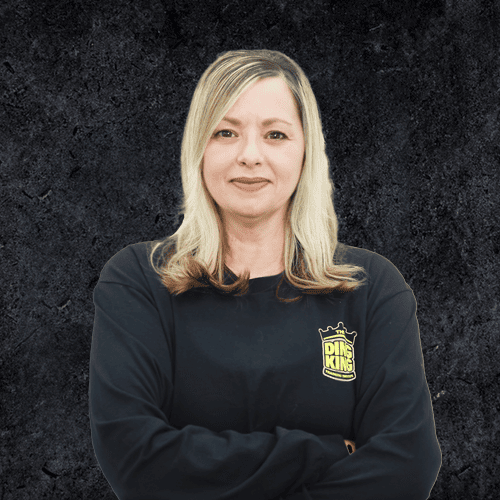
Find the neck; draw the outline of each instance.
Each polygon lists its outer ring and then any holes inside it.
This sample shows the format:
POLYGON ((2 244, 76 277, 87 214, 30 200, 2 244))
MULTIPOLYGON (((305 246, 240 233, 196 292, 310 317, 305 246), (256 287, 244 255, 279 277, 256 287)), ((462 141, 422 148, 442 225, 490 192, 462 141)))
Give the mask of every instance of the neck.
POLYGON ((284 226, 279 228, 269 226, 263 230, 244 230, 241 228, 232 228, 227 231, 227 238, 229 251, 226 256, 226 265, 234 272, 239 274, 248 268, 254 274, 270 273, 266 275, 278 274, 284 270, 284 226))

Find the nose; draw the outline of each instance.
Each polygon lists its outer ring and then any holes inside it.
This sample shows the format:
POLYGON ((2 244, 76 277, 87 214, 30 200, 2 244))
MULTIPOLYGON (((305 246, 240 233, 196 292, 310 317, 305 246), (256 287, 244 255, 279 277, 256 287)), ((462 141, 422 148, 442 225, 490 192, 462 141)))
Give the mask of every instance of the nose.
POLYGON ((238 151, 238 158, 237 156, 238 163, 249 165, 257 164, 258 163, 262 163, 263 159, 263 155, 261 149, 261 145, 259 142, 259 137, 255 134, 249 134, 245 137, 242 137, 240 144, 240 147, 238 151))

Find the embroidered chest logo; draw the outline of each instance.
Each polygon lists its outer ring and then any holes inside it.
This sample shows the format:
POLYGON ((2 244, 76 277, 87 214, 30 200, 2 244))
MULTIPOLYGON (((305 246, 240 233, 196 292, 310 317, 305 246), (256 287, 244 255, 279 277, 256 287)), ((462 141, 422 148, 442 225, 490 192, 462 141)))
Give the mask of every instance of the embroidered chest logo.
POLYGON ((323 366, 322 374, 327 377, 341 381, 350 381, 356 379, 354 352, 354 343, 357 332, 347 332, 343 322, 339 322, 336 328, 329 326, 326 330, 318 329, 322 338, 323 366))

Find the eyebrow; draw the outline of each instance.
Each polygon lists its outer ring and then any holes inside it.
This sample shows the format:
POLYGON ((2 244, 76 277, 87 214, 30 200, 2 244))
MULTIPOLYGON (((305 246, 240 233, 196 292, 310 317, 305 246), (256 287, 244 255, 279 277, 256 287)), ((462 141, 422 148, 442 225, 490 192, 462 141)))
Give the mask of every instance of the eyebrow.
MULTIPOLYGON (((264 120, 262 123, 263 126, 267 126, 272 124, 276 122, 280 122, 293 126, 290 122, 284 120, 279 118, 271 118, 264 120)), ((236 126, 240 126, 241 122, 237 119, 228 117, 224 117, 221 121, 226 121, 236 126)))

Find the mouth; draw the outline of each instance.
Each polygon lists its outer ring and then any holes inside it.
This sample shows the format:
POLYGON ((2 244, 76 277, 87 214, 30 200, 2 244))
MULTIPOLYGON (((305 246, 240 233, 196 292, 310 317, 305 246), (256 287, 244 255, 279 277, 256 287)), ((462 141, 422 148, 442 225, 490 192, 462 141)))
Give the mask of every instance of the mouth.
POLYGON ((265 188, 269 183, 269 181, 251 182, 252 183, 247 182, 233 181, 234 186, 239 189, 245 191, 258 191, 261 189, 265 188))
POLYGON ((235 182, 247 184, 252 184, 266 182, 270 182, 266 179, 262 178, 250 179, 252 180, 245 178, 236 178, 238 179, 234 179, 230 182, 235 182))

